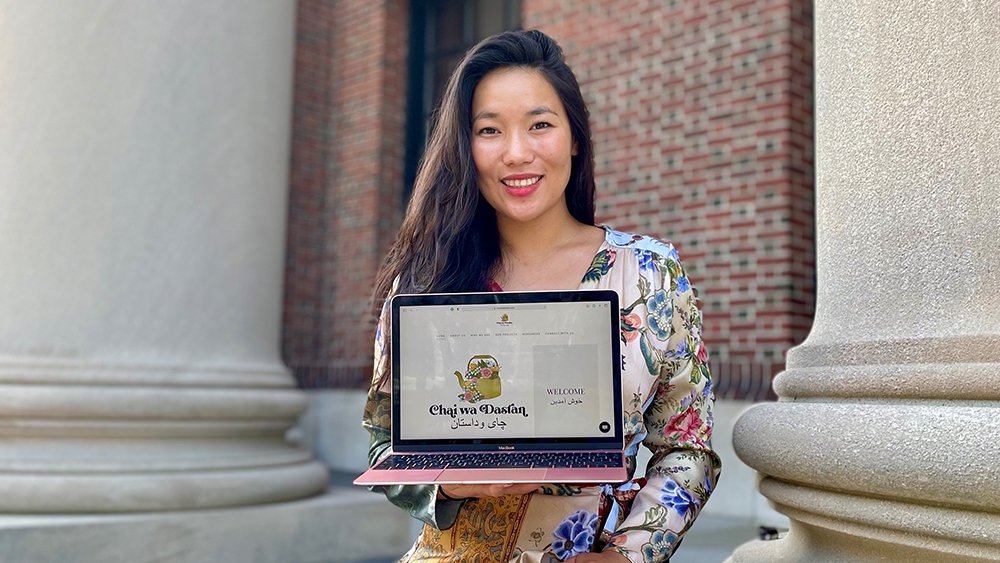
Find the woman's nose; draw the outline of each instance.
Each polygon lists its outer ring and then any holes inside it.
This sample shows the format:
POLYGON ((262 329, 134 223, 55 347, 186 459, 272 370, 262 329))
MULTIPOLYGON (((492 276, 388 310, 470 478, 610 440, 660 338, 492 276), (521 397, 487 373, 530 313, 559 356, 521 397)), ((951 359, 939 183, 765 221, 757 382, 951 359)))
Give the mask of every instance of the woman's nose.
POLYGON ((509 135, 505 148, 504 157, 505 164, 510 165, 517 165, 527 163, 533 161, 533 151, 528 138, 525 132, 515 132, 509 135))

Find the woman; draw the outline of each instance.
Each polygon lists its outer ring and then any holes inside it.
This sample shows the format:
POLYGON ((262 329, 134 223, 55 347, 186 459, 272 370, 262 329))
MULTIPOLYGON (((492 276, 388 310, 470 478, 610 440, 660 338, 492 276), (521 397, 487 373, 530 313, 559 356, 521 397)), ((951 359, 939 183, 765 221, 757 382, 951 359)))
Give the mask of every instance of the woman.
MULTIPOLYGON (((554 41, 539 31, 507 32, 485 40, 469 52, 450 79, 400 233, 376 280, 376 302, 382 304, 393 293, 612 288, 620 295, 626 448, 631 476, 640 442, 653 452, 644 478, 598 486, 499 484, 383 487, 388 499, 426 523, 405 561, 571 561, 576 562, 667 561, 714 488, 721 465, 710 446, 712 393, 695 296, 672 246, 649 238, 594 226, 594 165, 587 110, 575 78, 554 41)), ((383 305, 375 349, 375 373, 363 421, 371 436, 370 463, 374 464, 388 451, 391 422, 388 384, 387 314, 383 305)))

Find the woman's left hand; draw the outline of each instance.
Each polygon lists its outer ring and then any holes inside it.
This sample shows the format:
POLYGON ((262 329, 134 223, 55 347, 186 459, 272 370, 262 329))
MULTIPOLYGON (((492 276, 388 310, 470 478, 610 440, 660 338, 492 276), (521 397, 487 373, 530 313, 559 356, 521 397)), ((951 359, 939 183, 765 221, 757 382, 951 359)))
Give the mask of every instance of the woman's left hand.
POLYGON ((597 553, 586 553, 578 555, 566 560, 566 563, 629 563, 628 559, 616 551, 611 550, 597 553))

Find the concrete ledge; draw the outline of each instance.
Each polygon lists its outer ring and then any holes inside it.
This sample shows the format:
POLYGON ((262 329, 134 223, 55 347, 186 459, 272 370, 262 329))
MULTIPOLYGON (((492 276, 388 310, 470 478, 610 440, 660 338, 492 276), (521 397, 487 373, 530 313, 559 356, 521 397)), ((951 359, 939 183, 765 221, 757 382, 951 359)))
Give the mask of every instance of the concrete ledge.
POLYGON ((410 518, 383 497, 363 490, 332 488, 320 496, 300 501, 232 509, 115 515, 71 516, 22 516, 0 515, 0 561, 43 563, 147 563, 338 563, 368 559, 400 557, 412 542, 410 518))

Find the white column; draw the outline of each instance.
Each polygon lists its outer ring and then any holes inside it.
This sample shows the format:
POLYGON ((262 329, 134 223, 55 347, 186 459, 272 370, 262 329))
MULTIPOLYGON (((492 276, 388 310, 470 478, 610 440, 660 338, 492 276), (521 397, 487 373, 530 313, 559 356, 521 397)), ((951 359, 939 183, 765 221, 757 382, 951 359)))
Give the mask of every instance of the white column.
POLYGON ((807 340, 788 354, 787 370, 774 383, 781 401, 751 409, 739 422, 733 439, 740 457, 760 473, 760 491, 792 521, 787 539, 746 544, 733 554, 731 562, 923 562, 1000 560, 1000 4, 991 0, 902 3, 877 0, 817 0, 816 5, 816 117, 818 301, 814 327, 807 340))
POLYGON ((283 436, 306 406, 279 357, 295 21, 295 1, 242 2, 235 0, 198 1, 0 0, 0 513, 84 513, 167 510, 237 506, 302 498, 325 490, 327 471, 306 452, 286 444, 283 436))

